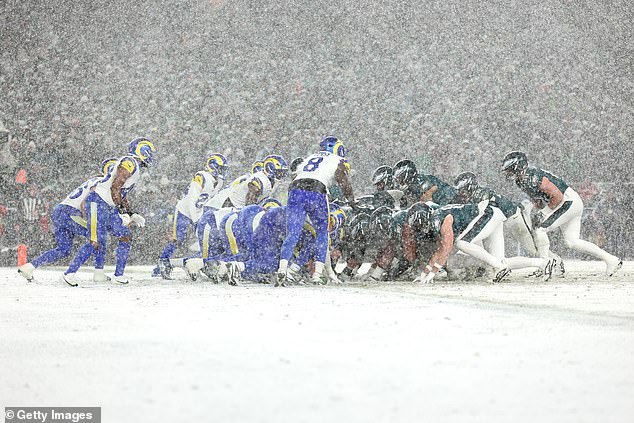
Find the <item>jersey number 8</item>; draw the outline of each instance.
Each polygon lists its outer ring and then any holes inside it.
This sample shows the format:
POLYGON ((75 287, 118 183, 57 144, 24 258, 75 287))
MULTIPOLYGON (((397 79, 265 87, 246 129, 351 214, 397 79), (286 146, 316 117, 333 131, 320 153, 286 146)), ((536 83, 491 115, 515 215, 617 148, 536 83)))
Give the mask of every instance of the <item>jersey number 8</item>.
POLYGON ((308 162, 305 166, 304 165, 303 171, 307 172, 311 172, 317 169, 319 165, 323 160, 323 157, 312 157, 308 162))

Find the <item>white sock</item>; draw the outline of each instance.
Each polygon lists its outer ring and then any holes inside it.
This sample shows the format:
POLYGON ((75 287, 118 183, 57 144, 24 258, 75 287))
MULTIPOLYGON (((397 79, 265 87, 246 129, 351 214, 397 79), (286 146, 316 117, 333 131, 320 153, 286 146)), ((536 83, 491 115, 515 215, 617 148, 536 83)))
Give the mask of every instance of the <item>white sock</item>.
POLYGON ((323 272, 325 264, 321 262, 315 262, 315 269, 314 274, 319 275, 321 275, 323 272))
POLYGON ((278 273, 286 273, 288 268, 288 260, 282 259, 279 264, 278 273))

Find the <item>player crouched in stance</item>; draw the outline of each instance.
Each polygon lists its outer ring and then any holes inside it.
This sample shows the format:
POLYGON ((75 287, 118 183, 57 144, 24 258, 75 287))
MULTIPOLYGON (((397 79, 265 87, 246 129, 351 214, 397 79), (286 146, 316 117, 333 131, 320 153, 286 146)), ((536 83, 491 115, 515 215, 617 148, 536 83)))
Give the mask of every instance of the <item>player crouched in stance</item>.
POLYGON ((190 183, 183 197, 177 202, 174 213, 172 238, 160 256, 158 265, 153 272, 153 276, 160 276, 164 279, 171 279, 172 266, 170 259, 176 249, 184 243, 186 236, 187 230, 191 225, 195 228, 203 213, 203 207, 206 202, 218 193, 223 186, 228 167, 228 162, 224 155, 216 153, 209 156, 205 163, 205 170, 197 172, 190 183))
MULTIPOLYGON (((483 242, 491 244, 503 242, 502 215, 499 209, 493 208, 486 203, 457 205, 452 204, 433 210, 429 204, 420 202, 414 205, 408 210, 407 224, 415 234, 434 238, 437 246, 427 264, 415 282, 431 283, 438 272, 445 266, 454 246, 459 250, 488 264, 495 269, 495 277, 492 282, 499 282, 510 273, 510 269, 505 264, 502 257, 495 257, 481 246, 483 242)), ((496 250, 497 246, 493 245, 492 250, 496 250)))
POLYGON ((329 136, 322 139, 319 152, 308 156, 302 164, 289 188, 287 208, 287 236, 282 246, 279 265, 276 277, 275 286, 285 286, 287 281, 287 272, 290 259, 299 240, 306 217, 308 216, 316 234, 315 260, 312 278, 313 282, 319 281, 325 266, 328 249, 329 236, 328 232, 329 210, 327 195, 329 186, 336 182, 341 188, 346 199, 353 205, 354 199, 352 188, 348 179, 348 171, 344 162, 345 148, 342 142, 335 137, 329 136))
POLYGON ((109 173, 95 185, 85 201, 87 230, 89 242, 80 248, 71 264, 62 276, 62 280, 71 286, 76 286, 81 282, 76 273, 81 266, 91 255, 105 252, 108 233, 119 238, 116 254, 116 264, 113 278, 116 283, 127 284, 129 280, 124 271, 131 246, 132 233, 128 226, 133 223, 140 227, 144 226, 145 220, 141 215, 133 212, 126 197, 141 177, 141 168, 151 166, 157 151, 151 141, 146 138, 136 138, 129 143, 129 151, 130 155, 120 158, 109 173))
MULTIPOLYGON (((54 235, 57 247, 43 253, 31 262, 18 267, 18 272, 29 281, 33 279, 34 270, 43 265, 53 263, 70 255, 73 242, 75 236, 88 237, 85 216, 84 201, 96 183, 106 176, 117 162, 117 158, 104 159, 100 167, 101 175, 89 179, 69 194, 62 202, 55 206, 51 219, 54 227, 54 235)), ((103 271, 105 261, 105 251, 99 251, 95 259, 94 281, 99 282, 108 280, 103 271)))
POLYGON ((528 196, 540 211, 541 217, 538 222, 534 222, 535 228, 534 232, 535 244, 541 258, 547 258, 550 247, 550 243, 547 233, 555 229, 560 228, 567 247, 596 257, 606 263, 606 275, 611 276, 622 267, 622 262, 619 258, 608 253, 596 245, 580 238, 583 203, 577 192, 566 184, 562 179, 542 169, 529 166, 527 157, 523 152, 514 151, 507 154, 503 161, 501 169, 509 179, 513 179, 518 187, 528 196))
MULTIPOLYGON (((457 194, 453 202, 460 204, 470 203, 478 204, 484 201, 488 202, 490 206, 499 209, 503 215, 503 222, 504 233, 512 236, 531 257, 506 257, 506 263, 511 270, 534 267, 538 269, 532 276, 542 276, 544 280, 549 280, 557 263, 558 273, 563 277, 564 271, 563 262, 559 256, 549 251, 547 260, 539 258, 533 237, 530 213, 530 204, 518 204, 488 188, 480 186, 475 175, 471 172, 463 172, 455 178, 454 184, 457 194)), ((495 244, 497 251, 488 251, 497 257, 504 257, 504 242, 495 244)))

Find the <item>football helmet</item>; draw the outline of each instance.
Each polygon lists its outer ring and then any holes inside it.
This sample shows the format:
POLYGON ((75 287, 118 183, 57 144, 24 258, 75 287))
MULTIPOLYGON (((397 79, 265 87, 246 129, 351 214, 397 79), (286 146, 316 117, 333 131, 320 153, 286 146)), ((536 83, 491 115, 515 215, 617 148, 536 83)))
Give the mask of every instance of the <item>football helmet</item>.
POLYGON ((367 235, 369 231, 370 215, 364 212, 353 215, 354 216, 348 221, 349 233, 352 241, 360 241, 364 239, 367 235))
POLYGON ((370 230, 375 234, 388 234, 391 228, 392 224, 392 210, 386 206, 382 206, 375 209, 372 213, 370 217, 370 230))
POLYGON ((103 176, 107 175, 114 167, 118 160, 119 159, 115 157, 111 157, 106 159, 101 162, 100 167, 100 171, 103 176))
POLYGON ((395 164, 393 171, 393 176, 394 182, 402 191, 408 187, 417 179, 418 173, 416 166, 412 160, 407 159, 403 159, 395 164))
POLYGON ((271 178, 276 179, 281 179, 288 175, 289 169, 288 164, 282 156, 278 155, 269 155, 263 160, 265 174, 271 178))
POLYGON ((291 175, 296 175, 298 171, 299 166, 300 166, 304 159, 302 157, 298 157, 294 159, 293 159, 290 165, 290 171, 291 175))
POLYGON ((504 159, 502 166, 501 171, 506 173, 508 177, 514 175, 524 172, 528 166, 528 162, 526 154, 522 152, 518 151, 514 151, 507 154, 504 159))
POLYGON ((320 151, 326 151, 337 155, 341 157, 345 157, 345 148, 343 143, 337 138, 333 136, 327 136, 321 139, 320 145, 320 151))
POLYGON ((148 167, 153 166, 154 162, 154 158, 157 152, 157 150, 153 144, 150 140, 144 137, 137 137, 130 142, 128 147, 129 153, 133 155, 138 158, 143 166, 148 167))
POLYGON ((262 200, 261 200, 259 204, 262 207, 266 210, 270 208, 274 208, 281 207, 282 205, 279 201, 273 198, 266 198, 262 200))
POLYGON ((414 204, 409 208, 407 218, 407 223, 414 231, 418 232, 429 233, 431 229, 431 222, 432 208, 427 204, 423 202, 419 202, 414 204))
POLYGON ((454 181, 454 188, 456 189, 457 195, 460 200, 466 201, 470 201, 479 186, 477 180, 477 178, 475 174, 471 172, 463 172, 456 177, 454 181))
POLYGON ((207 171, 215 177, 215 178, 224 180, 226 176, 226 172, 228 168, 228 162, 225 156, 219 153, 216 153, 211 155, 207 158, 205 167, 207 171))
POLYGON ((346 219, 346 214, 344 210, 339 206, 333 203, 329 203, 329 230, 330 232, 341 229, 345 225, 346 219))
POLYGON ((384 165, 378 167, 374 172, 372 178, 372 182, 379 191, 393 189, 394 182, 393 181, 393 169, 388 166, 384 165))
POLYGON ((256 173, 264 170, 264 165, 263 161, 257 160, 259 161, 255 161, 252 165, 251 171, 252 173, 256 173))

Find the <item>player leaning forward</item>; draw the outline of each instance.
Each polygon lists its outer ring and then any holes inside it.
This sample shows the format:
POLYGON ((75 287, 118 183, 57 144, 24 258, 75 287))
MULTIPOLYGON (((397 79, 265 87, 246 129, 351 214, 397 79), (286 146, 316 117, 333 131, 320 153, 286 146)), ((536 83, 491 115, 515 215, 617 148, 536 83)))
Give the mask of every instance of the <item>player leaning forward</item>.
POLYGON ((329 208, 327 195, 329 187, 336 182, 341 188, 344 195, 350 204, 354 203, 353 190, 348 178, 348 169, 345 158, 345 148, 342 142, 335 137, 330 136, 324 138, 320 143, 320 151, 307 157, 300 166, 296 176, 289 187, 287 210, 287 236, 282 245, 279 268, 276 275, 276 285, 286 285, 288 265, 299 239, 307 216, 316 232, 315 261, 315 268, 312 278, 313 282, 320 281, 325 265, 328 249, 329 236, 328 232, 329 208))
POLYGON ((62 276, 62 280, 71 286, 76 286, 81 282, 76 273, 84 262, 91 256, 97 254, 98 250, 105 251, 108 235, 118 237, 119 241, 117 246, 115 270, 113 277, 114 281, 123 284, 128 284, 128 279, 124 272, 131 246, 132 233, 129 227, 133 223, 142 228, 145 224, 145 219, 139 214, 131 211, 127 196, 141 179, 141 169, 153 165, 156 149, 151 141, 146 138, 140 137, 131 141, 129 145, 129 154, 120 158, 106 176, 96 184, 91 192, 86 198, 85 202, 87 230, 89 242, 80 248, 67 269, 62 276))
POLYGON ((538 222, 534 222, 535 229, 534 234, 535 245, 541 258, 547 258, 550 245, 547 233, 555 229, 560 228, 566 244, 569 248, 597 257, 607 264, 606 274, 611 277, 622 265, 622 261, 617 257, 608 253, 593 243, 580 239, 581 222, 583 210, 583 203, 577 192, 566 184, 562 179, 542 169, 534 167, 528 165, 527 157, 523 152, 515 151, 506 155, 502 165, 502 170, 508 178, 513 179, 518 187, 531 199, 534 205, 540 209, 541 218, 538 222))

